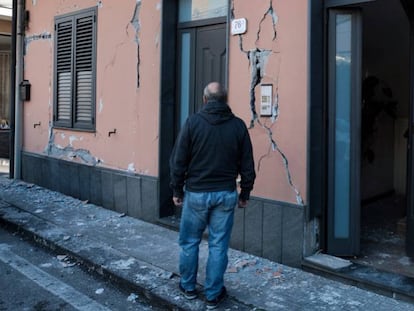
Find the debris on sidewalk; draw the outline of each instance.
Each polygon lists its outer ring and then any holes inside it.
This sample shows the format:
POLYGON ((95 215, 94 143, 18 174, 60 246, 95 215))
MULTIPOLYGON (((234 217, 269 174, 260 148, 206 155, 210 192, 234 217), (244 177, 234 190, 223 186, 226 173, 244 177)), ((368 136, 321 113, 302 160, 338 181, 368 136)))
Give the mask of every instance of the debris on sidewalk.
POLYGON ((65 268, 70 267, 72 267, 76 265, 76 262, 72 262, 70 257, 66 255, 58 255, 57 258, 62 266, 65 268))

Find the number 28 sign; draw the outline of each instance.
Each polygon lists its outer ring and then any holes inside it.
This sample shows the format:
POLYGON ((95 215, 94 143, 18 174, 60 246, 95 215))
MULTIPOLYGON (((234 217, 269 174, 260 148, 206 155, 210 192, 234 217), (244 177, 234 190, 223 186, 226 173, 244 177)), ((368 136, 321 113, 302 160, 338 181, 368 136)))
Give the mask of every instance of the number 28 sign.
POLYGON ((232 20, 231 25, 231 31, 232 35, 244 34, 246 32, 247 28, 247 20, 244 18, 238 18, 240 19, 236 19, 232 20))

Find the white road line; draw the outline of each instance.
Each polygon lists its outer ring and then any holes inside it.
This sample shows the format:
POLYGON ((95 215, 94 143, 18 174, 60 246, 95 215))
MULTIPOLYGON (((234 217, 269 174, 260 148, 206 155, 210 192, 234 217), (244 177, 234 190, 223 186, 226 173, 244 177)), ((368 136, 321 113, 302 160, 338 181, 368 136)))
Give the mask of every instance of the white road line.
POLYGON ((78 310, 87 311, 97 311, 95 310, 111 311, 109 309, 83 294, 79 292, 75 289, 43 271, 21 257, 10 251, 10 245, 6 244, 0 244, 0 260, 9 265, 31 280, 38 284, 38 285, 66 302, 78 310))

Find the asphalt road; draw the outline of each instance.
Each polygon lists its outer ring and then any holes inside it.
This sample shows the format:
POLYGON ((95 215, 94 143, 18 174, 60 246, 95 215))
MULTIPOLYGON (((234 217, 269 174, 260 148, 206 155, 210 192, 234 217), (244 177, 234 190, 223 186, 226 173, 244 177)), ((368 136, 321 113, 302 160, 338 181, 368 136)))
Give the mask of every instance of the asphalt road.
POLYGON ((77 310, 93 311, 98 310, 161 310, 148 304, 144 298, 130 292, 126 292, 98 276, 86 271, 64 254, 53 254, 36 244, 26 240, 22 237, 0 228, 0 311, 7 310, 49 311, 56 310, 62 311, 77 310))

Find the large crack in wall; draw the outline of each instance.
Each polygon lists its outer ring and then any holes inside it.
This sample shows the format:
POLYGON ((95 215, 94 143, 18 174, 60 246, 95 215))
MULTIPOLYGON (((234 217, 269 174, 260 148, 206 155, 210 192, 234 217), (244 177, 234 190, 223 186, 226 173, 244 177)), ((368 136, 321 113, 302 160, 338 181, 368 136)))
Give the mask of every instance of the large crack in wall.
POLYGON ((136 0, 136 4, 132 18, 130 22, 133 26, 135 30, 135 42, 137 46, 137 63, 136 68, 137 74, 137 78, 136 85, 138 89, 140 85, 140 37, 139 39, 140 23, 139 16, 141 8, 141 0, 136 0))
MULTIPOLYGON (((129 35, 129 28, 131 24, 135 31, 134 38, 137 47, 136 58, 137 59, 136 64, 136 87, 139 88, 140 86, 140 64, 141 60, 140 53, 140 41, 139 34, 141 26, 140 25, 140 21, 139 17, 141 8, 141 0, 136 0, 136 4, 133 11, 132 17, 125 27, 125 31, 126 35, 125 39, 119 43, 115 46, 113 56, 110 61, 105 67, 104 71, 106 72, 107 68, 115 65, 118 54, 118 50, 124 45, 128 43, 127 39, 129 35)), ((103 6, 102 2, 100 6, 103 6)))
MULTIPOLYGON (((270 57, 275 52, 270 49, 259 49, 257 45, 260 39, 260 35, 262 30, 262 25, 266 19, 270 17, 272 20, 272 30, 273 34, 272 41, 275 41, 277 37, 276 25, 278 21, 278 17, 273 7, 273 0, 270 0, 269 6, 267 10, 264 14, 259 23, 255 44, 255 48, 248 51, 245 50, 243 46, 243 35, 239 34, 239 45, 240 51, 246 55, 249 61, 250 75, 250 88, 249 92, 250 96, 250 105, 251 115, 252 115, 249 128, 253 128, 256 123, 266 131, 270 143, 269 152, 261 157, 258 162, 258 170, 259 172, 262 160, 269 155, 270 151, 274 151, 278 152, 282 159, 284 166, 287 179, 290 187, 295 193, 297 203, 304 206, 304 202, 300 192, 293 182, 289 167, 289 163, 288 159, 284 153, 279 147, 273 136, 272 128, 261 122, 261 121, 256 112, 256 98, 255 94, 257 86, 261 83, 266 71, 266 66, 270 57)), ((272 126, 275 124, 279 116, 279 102, 278 93, 276 90, 273 101, 274 101, 271 118, 272 126)), ((231 7, 231 20, 235 19, 235 7, 234 0, 232 0, 231 7)))

